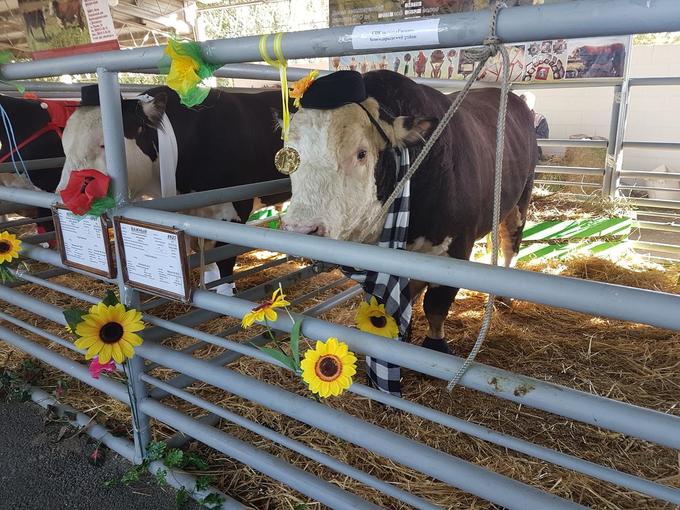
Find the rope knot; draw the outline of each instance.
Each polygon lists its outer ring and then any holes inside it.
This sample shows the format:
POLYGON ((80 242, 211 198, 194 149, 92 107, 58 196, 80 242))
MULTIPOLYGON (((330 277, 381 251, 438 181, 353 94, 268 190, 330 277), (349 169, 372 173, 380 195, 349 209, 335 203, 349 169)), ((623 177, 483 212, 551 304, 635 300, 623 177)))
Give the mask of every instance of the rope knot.
POLYGON ((488 48, 490 56, 493 57, 498 53, 501 42, 500 38, 494 35, 487 38, 483 41, 484 46, 488 48))

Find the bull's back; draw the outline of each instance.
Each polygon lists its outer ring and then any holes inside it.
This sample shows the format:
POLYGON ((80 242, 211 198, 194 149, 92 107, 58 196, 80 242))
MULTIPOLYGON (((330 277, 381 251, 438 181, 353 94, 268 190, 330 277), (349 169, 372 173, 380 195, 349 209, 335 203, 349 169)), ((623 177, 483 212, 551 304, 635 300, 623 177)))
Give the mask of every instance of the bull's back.
MULTIPOLYGON (((497 115, 500 96, 499 89, 475 89, 469 93, 412 180, 411 189, 411 218, 409 232, 409 240, 424 236, 436 244, 444 242, 447 237, 475 239, 487 233, 491 227, 497 115)), ((502 212, 507 213, 519 200, 533 173, 537 157, 536 141, 530 112, 522 100, 510 93, 506 121, 502 205, 502 212)), ((378 71, 365 74, 366 91, 393 115, 430 116, 442 119, 457 94, 446 95, 391 71, 378 71)), ((412 150, 411 161, 420 149, 412 150)))

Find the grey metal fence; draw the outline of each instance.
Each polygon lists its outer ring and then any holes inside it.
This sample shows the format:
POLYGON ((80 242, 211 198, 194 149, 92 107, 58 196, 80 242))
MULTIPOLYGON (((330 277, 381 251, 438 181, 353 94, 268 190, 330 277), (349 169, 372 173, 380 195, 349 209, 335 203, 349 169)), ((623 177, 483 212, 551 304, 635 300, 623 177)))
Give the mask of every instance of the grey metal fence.
MULTIPOLYGON (((225 365, 243 355, 278 365, 252 346, 194 329, 198 325, 220 314, 240 318, 253 308, 267 286, 236 297, 226 297, 201 289, 193 289, 192 311, 169 322, 147 313, 143 319, 153 326, 144 331, 145 343, 137 349, 128 381, 135 399, 132 403, 126 387, 104 376, 93 380, 85 367, 5 327, 0 327, 0 339, 139 411, 133 433, 133 444, 112 436, 103 427, 96 430, 104 442, 135 462, 141 462, 150 437, 149 418, 155 419, 333 508, 377 508, 374 504, 211 426, 211 420, 197 420, 160 401, 167 395, 178 397, 363 483, 416 508, 438 508, 436 501, 427 501, 332 458, 183 390, 194 381, 200 381, 294 418, 338 438, 506 508, 527 509, 577 508, 576 504, 275 386, 241 374, 225 365), (213 360, 196 359, 191 348, 179 352, 162 345, 160 341, 176 332, 228 350, 213 360), (146 373, 150 366, 168 367, 181 375, 170 381, 161 381, 146 373)), ((162 48, 146 48, 1 66, 0 76, 7 80, 96 71, 100 88, 107 166, 118 206, 110 215, 183 229, 188 235, 344 265, 376 270, 434 283, 482 291, 606 317, 632 321, 680 331, 680 296, 595 282, 496 267, 470 262, 264 229, 168 212, 197 206, 274 193, 287 183, 268 183, 129 204, 117 72, 154 68, 162 58, 162 48)), ((475 362, 461 380, 463 386, 530 407, 671 448, 680 449, 680 418, 484 365, 475 362)), ((680 4, 675 0, 589 0, 503 10, 498 21, 498 34, 504 42, 680 30, 680 4)), ((680 490, 495 431, 408 400, 391 396, 355 382, 348 391, 486 441, 671 503, 680 504, 680 490)), ((351 297, 357 290, 353 288, 305 312, 302 333, 309 338, 341 337, 354 352, 381 359, 436 378, 450 380, 464 361, 460 358, 381 338, 313 317, 351 297)), ((291 58, 355 54, 350 42, 352 26, 287 34, 283 38, 284 53, 291 58)), ((487 12, 441 16, 439 47, 481 44, 486 36, 487 12)), ((216 64, 259 60, 258 37, 202 42, 205 57, 216 64)), ((21 286, 0 286, 0 299, 58 324, 65 324, 63 310, 22 292, 21 286)), ((58 198, 48 193, 0 187, 0 200, 49 208, 58 198)), ((16 274, 21 279, 91 303, 100 299, 49 280, 51 274, 16 274)), ((27 242, 23 256, 66 271, 57 252, 27 242)), ((5 314, 0 318, 73 351, 74 345, 27 322, 5 314)), ((140 308, 139 293, 119 278, 102 280, 117 285, 124 304, 140 308)), ((282 314, 271 326, 275 331, 290 332, 293 322, 282 314)), ((227 498, 223 508, 242 508, 240 504, 227 498)), ((304 271, 283 278, 302 278, 310 273, 304 271)), ((267 339, 261 336, 250 339, 261 346, 267 339)), ((224 250, 214 256, 227 256, 224 250)))

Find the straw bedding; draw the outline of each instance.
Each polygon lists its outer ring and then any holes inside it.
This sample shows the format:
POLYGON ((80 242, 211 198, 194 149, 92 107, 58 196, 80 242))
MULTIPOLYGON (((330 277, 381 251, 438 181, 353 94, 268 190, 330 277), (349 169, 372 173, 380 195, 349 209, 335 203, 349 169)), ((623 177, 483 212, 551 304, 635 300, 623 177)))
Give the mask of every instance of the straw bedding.
MULTIPOLYGON (((514 302, 512 309, 498 312, 478 362, 670 414, 680 415, 680 334, 651 327, 600 318, 525 302, 514 302)), ((404 370, 403 397, 507 434, 676 487, 680 487, 680 455, 672 450, 496 398, 476 391, 458 388, 450 395, 445 392, 445 383, 404 370)), ((656 500, 502 448, 349 394, 322 403, 547 492, 601 509, 672 508, 656 500)), ((445 508, 493 508, 497 507, 299 422, 205 384, 196 382, 189 391, 335 457, 445 508)), ((680 292, 677 266, 663 268, 630 254, 616 261, 592 258, 525 265, 526 269, 675 293, 680 292)), ((324 508, 306 497, 220 453, 193 443, 190 447, 209 458, 218 488, 256 509, 324 508)), ((400 509, 409 507, 229 423, 220 422, 220 429, 363 497, 386 509, 400 509)), ((69 379, 70 388, 60 400, 90 414, 117 433, 130 435, 128 409, 85 385, 69 379)), ((457 355, 466 356, 476 338, 485 298, 476 292, 461 291, 446 323, 446 335, 457 355)), ((309 398, 301 381, 285 371, 259 361, 241 358, 229 368, 309 398)), ((241 280, 238 288, 244 289, 301 267, 299 261, 293 261, 241 280)), ((339 273, 324 273, 286 290, 292 299, 337 279, 339 273)), ((101 296, 106 287, 81 276, 69 275, 54 279, 61 284, 101 296)), ((27 285, 20 290, 57 306, 83 305, 55 292, 27 285)), ((321 316, 331 321, 351 326, 359 297, 321 316)), ((9 312, 59 335, 64 328, 7 305, 9 312)), ((5 366, 16 369, 25 355, 0 342, 0 358, 5 366)), ((419 342, 427 328, 420 301, 414 308, 414 338, 419 342)), ((233 318, 219 318, 200 326, 201 331, 218 332, 239 323, 233 318)), ((48 366, 38 384, 49 391, 65 376, 48 366)), ((273 254, 251 253, 240 258, 240 269, 252 267, 273 254)), ((163 401, 195 417, 206 413, 173 397, 163 401)), ((184 305, 169 305, 154 312, 167 319, 187 311, 184 305)), ((195 357, 210 359, 224 350, 213 345, 196 350, 195 357)), ((295 309, 302 310, 349 286, 345 284, 304 303, 295 309)), ((179 350, 195 342, 179 336, 164 341, 165 345, 179 350)), ((154 424, 155 439, 166 440, 175 432, 162 424, 154 424)), ((151 374, 164 380, 178 375, 170 369, 157 368, 151 374)), ((543 219, 550 216, 549 205, 532 214, 543 219)), ((78 356, 58 346, 49 347, 67 356, 78 356)), ((242 331, 233 338, 244 339, 249 336, 242 331)), ((365 382, 361 365, 357 380, 365 382)), ((25 335, 46 345, 43 341, 23 331, 25 335)))

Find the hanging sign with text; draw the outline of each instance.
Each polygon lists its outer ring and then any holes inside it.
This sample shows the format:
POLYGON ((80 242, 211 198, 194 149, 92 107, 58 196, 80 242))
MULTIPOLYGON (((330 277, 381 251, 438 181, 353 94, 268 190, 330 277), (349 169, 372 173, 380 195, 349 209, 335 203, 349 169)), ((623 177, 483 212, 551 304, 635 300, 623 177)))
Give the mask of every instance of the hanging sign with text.
POLYGON ((180 230, 152 224, 116 217, 114 221, 120 253, 124 281, 128 286, 154 294, 186 302, 190 299, 191 290, 184 233, 180 230))
POLYGON ((63 206, 54 206, 53 215, 57 240, 62 261, 64 265, 82 270, 112 279, 115 275, 111 245, 108 233, 108 228, 103 217, 87 216, 77 216, 63 206))

